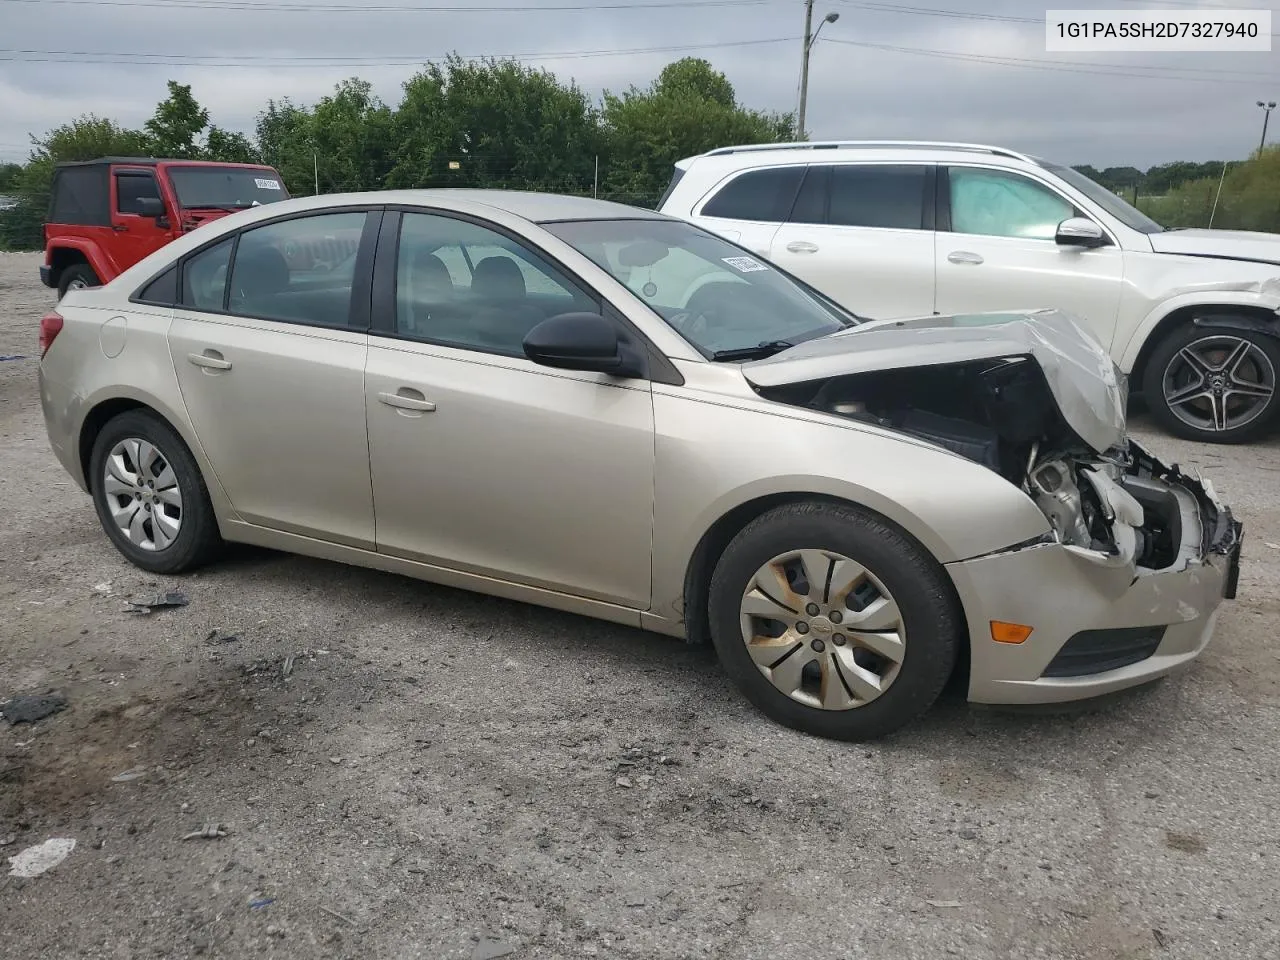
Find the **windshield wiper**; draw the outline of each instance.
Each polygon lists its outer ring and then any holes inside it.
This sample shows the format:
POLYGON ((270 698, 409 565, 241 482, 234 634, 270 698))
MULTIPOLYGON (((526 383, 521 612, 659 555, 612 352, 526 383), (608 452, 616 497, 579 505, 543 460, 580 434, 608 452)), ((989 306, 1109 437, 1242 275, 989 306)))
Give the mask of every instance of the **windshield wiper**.
POLYGON ((773 340, 771 341, 763 341, 754 346, 717 351, 711 355, 711 361, 724 362, 740 360, 763 359, 790 348, 796 344, 785 340, 773 340))

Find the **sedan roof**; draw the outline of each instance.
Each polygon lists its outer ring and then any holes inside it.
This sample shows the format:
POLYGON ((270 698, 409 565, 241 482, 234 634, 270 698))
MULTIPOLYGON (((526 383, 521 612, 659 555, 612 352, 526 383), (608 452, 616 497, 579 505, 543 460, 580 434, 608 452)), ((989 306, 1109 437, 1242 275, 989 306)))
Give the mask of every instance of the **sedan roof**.
POLYGON ((670 219, 656 211, 592 198, 526 191, 482 189, 451 188, 445 189, 399 190, 366 195, 370 199, 389 203, 447 203, 451 200, 482 204, 499 209, 531 222, 542 223, 561 221, 630 219, 670 219))

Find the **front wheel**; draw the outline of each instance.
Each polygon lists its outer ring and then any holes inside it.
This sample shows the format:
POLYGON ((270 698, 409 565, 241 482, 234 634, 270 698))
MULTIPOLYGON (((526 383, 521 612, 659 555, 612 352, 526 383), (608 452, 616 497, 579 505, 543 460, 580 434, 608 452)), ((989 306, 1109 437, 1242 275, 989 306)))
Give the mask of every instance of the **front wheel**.
POLYGON ((802 502, 770 510, 745 527, 729 544, 714 570, 708 601, 713 641, 725 670, 748 699, 774 720, 809 734, 844 740, 864 740, 886 735, 918 717, 937 699, 954 666, 962 633, 960 608, 941 568, 915 541, 882 520, 850 505, 802 502))
POLYGON ((1277 372, 1280 368, 1280 344, 1270 335, 1250 330, 1188 325, 1176 331, 1156 347, 1147 363, 1143 384, 1144 396, 1154 418, 1177 437, 1204 442, 1234 443, 1251 441, 1268 430, 1280 412, 1280 402, 1277 398, 1277 372))
POLYGON ((100 286, 101 282, 92 268, 87 264, 75 264, 64 269, 61 274, 58 285, 58 294, 60 299, 70 290, 83 289, 100 286))

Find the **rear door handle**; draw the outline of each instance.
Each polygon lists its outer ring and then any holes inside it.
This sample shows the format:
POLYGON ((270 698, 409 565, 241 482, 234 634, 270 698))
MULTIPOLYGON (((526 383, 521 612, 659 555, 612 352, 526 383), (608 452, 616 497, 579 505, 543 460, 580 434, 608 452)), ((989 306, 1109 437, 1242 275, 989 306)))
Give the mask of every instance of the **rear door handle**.
POLYGON ((954 264, 965 264, 980 265, 984 263, 984 258, 979 254, 967 251, 954 251, 947 256, 948 261, 954 264))
POLYGON ((422 413, 435 411, 436 406, 433 402, 429 401, 418 391, 411 388, 401 387, 396 393, 380 392, 378 396, 379 402, 399 410, 422 413))
POLYGON ((806 253, 816 253, 819 249, 817 245, 811 242, 805 241, 792 241, 786 245, 786 249, 790 252, 799 254, 806 253))
POLYGON ((232 369, 232 363, 224 359, 216 350, 207 350, 202 353, 188 353, 188 359, 193 365, 210 370, 224 371, 232 369))

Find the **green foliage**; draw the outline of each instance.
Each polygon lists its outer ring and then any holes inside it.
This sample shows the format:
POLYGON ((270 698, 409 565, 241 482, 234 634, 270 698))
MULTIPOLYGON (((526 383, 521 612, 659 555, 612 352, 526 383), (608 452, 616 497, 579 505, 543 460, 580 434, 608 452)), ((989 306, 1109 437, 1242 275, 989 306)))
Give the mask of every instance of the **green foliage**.
POLYGON ((320 187, 321 193, 373 190, 381 188, 388 171, 393 148, 392 129, 392 111, 372 94, 372 84, 353 78, 337 84, 334 94, 323 98, 315 106, 309 126, 312 148, 318 157, 320 187))
POLYGON ((785 141, 793 136, 793 117, 751 110, 738 106, 727 80, 704 60, 688 58, 669 65, 646 91, 632 87, 620 95, 605 92, 603 112, 604 134, 608 145, 605 190, 609 195, 620 196, 638 204, 655 205, 669 181, 675 161, 713 148, 735 144, 785 141))
POLYGON ((207 135, 205 147, 202 153, 204 159, 227 163, 260 163, 258 151, 244 134, 226 131, 216 126, 211 126, 207 135))
POLYGON ((404 84, 404 97, 394 119, 395 163, 385 183, 390 187, 460 186, 570 192, 590 191, 594 160, 602 147, 595 112, 586 95, 574 84, 562 85, 552 73, 523 66, 515 61, 466 61, 451 55, 443 65, 431 64, 404 84))
POLYGON ((1228 166, 1225 178, 1221 177, 1222 165, 1217 163, 1212 175, 1182 184, 1162 197, 1152 197, 1140 204, 1147 214, 1167 227, 1207 227, 1212 215, 1214 228, 1280 232, 1280 146, 1273 146, 1255 154, 1250 160, 1228 166), (1218 194, 1221 179, 1221 193, 1215 213, 1214 201, 1218 194))
POLYGON ((154 115, 145 123, 145 128, 151 139, 151 154, 160 157, 186 159, 200 159, 204 153, 198 142, 199 137, 209 124, 209 112, 196 101, 190 86, 167 81, 169 97, 157 105, 154 115))
POLYGON ((291 194, 297 196, 314 194, 314 163, 312 137, 312 116, 309 109, 296 106, 286 98, 279 101, 270 100, 265 110, 257 116, 255 137, 261 162, 270 165, 280 172, 291 194))
POLYGON ((0 191, 8 191, 14 189, 22 170, 22 165, 14 163, 0 163, 0 191))

